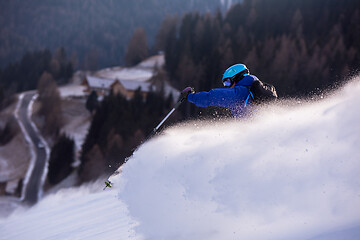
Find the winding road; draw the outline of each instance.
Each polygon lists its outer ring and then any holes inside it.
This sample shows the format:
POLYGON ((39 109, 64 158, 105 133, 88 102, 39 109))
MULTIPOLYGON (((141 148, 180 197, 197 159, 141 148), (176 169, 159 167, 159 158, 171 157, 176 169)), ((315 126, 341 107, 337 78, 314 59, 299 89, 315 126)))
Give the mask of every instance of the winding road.
POLYGON ((34 123, 33 124, 30 117, 31 115, 31 108, 32 103, 36 97, 36 93, 32 92, 30 93, 23 93, 19 98, 18 107, 16 111, 16 116, 19 122, 21 128, 29 145, 30 150, 31 154, 31 161, 29 167, 28 172, 25 178, 22 195, 22 200, 29 204, 35 204, 40 198, 42 194, 42 190, 45 177, 45 171, 47 164, 49 156, 49 151, 45 141, 41 137, 34 123))

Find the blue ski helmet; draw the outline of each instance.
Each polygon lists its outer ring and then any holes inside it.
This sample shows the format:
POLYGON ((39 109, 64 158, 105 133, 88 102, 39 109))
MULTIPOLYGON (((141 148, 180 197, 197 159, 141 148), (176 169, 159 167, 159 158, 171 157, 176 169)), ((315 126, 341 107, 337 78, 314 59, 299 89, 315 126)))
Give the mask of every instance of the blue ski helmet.
POLYGON ((243 64, 235 64, 227 69, 224 73, 222 79, 222 81, 225 87, 229 87, 233 85, 234 82, 238 82, 239 81, 245 76, 249 74, 249 71, 247 67, 243 64))

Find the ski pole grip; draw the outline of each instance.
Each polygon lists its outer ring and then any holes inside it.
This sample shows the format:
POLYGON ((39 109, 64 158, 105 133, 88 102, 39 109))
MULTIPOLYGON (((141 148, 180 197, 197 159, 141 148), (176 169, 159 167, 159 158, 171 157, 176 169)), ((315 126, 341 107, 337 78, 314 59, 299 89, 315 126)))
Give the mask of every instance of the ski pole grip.
POLYGON ((187 98, 183 97, 174 105, 176 106, 172 107, 175 109, 180 106, 182 102, 187 98))

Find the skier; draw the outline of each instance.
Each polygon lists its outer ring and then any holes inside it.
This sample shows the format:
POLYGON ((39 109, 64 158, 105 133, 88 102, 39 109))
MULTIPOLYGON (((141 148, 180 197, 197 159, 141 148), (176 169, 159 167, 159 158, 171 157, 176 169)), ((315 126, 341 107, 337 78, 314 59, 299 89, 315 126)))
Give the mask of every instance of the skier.
POLYGON ((196 93, 192 87, 187 87, 182 91, 183 97, 192 103, 199 107, 204 107, 213 106, 224 107, 230 109, 234 117, 239 118, 245 116, 248 112, 248 105, 250 105, 254 98, 250 88, 253 82, 259 79, 255 76, 251 75, 247 67, 243 64, 235 64, 227 69, 224 73, 222 78, 222 82, 225 88, 219 88, 213 89, 208 92, 200 92, 196 93))

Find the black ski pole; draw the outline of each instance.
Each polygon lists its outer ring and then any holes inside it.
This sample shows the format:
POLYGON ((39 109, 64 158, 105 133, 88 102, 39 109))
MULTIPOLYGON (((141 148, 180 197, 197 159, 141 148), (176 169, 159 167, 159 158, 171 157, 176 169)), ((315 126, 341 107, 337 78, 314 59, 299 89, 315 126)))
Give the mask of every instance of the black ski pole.
POLYGON ((171 110, 164 118, 153 130, 148 136, 145 141, 145 142, 153 136, 158 130, 162 125, 170 116, 181 104, 185 99, 185 97, 182 97, 175 105, 171 110))

